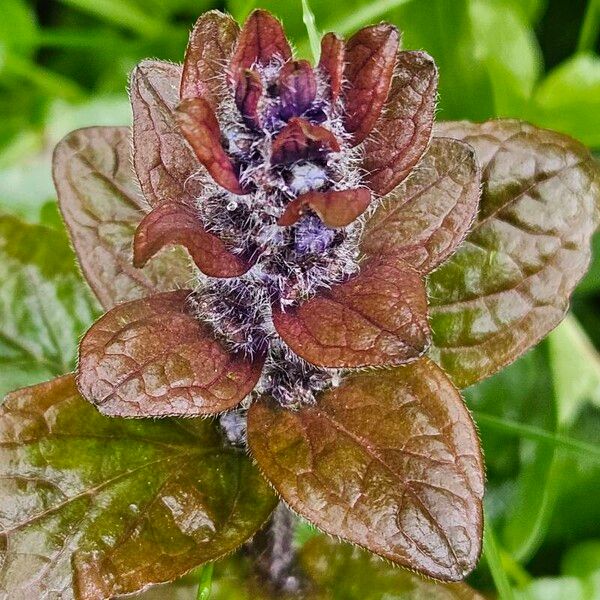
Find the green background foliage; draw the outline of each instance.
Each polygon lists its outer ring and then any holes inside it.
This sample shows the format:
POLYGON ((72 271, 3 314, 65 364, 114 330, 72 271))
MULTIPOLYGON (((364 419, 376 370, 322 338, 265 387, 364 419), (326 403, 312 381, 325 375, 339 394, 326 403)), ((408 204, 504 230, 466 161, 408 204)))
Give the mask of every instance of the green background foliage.
MULTIPOLYGON (((180 61, 190 27, 200 12, 212 8, 228 9, 239 20, 257 5, 279 14, 299 53, 310 57, 311 45, 303 17, 301 0, 227 0, 2 0, 0 27, 0 235, 0 393, 54 376, 73 368, 77 340, 99 310, 79 276, 55 204, 50 172, 51 149, 65 133, 78 127, 95 124, 129 124, 130 114, 125 84, 129 70, 144 56, 180 61)), ((485 558, 469 581, 473 587, 508 599, 600 599, 600 363, 600 237, 595 238, 595 261, 576 293, 571 314, 546 340, 503 372, 465 391, 481 432, 487 467, 485 558)), ((317 30, 346 34, 367 23, 387 19, 402 28, 405 49, 426 49, 437 61, 440 71, 439 118, 481 120, 500 116, 520 118, 577 137, 596 152, 600 151, 600 58, 599 53, 600 1, 594 0, 310 0, 317 30)), ((186 592, 180 585, 171 597, 194 597, 186 592)), ((299 541, 311 536, 300 530, 299 541)))

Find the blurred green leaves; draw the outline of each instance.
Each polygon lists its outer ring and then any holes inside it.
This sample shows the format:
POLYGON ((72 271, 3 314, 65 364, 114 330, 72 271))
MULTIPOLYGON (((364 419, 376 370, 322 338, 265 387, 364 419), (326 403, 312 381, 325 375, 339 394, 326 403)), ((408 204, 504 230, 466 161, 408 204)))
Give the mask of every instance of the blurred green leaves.
POLYGON ((43 225, 27 225, 10 216, 0 216, 0 336, 0 398, 10 390, 46 380, 68 372, 74 368, 78 340, 99 313, 99 309, 80 276, 65 233, 43 225))

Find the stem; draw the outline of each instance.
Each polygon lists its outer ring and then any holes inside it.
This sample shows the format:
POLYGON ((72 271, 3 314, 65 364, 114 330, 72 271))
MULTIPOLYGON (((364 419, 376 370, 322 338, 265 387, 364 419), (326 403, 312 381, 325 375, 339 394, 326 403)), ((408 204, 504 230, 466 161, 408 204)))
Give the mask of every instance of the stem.
POLYGON ((207 563, 202 569, 200 574, 199 585, 196 600, 209 600, 211 593, 212 583, 213 567, 214 567, 213 563, 207 563))
POLYGON ((498 593, 499 600, 514 600, 514 595, 506 573, 503 567, 500 551, 496 541, 495 535, 488 519, 486 519, 483 542, 484 555, 488 565, 498 593))
POLYGON ((587 6, 579 36, 577 47, 577 52, 584 52, 593 50, 597 40, 600 27, 600 4, 599 0, 588 0, 587 6))
POLYGON ((269 583, 273 590, 278 593, 294 593, 300 591, 300 581, 295 572, 295 565, 296 553, 293 542, 295 520, 293 514, 281 502, 274 512, 267 526, 255 536, 248 546, 248 550, 253 557, 258 575, 269 583))

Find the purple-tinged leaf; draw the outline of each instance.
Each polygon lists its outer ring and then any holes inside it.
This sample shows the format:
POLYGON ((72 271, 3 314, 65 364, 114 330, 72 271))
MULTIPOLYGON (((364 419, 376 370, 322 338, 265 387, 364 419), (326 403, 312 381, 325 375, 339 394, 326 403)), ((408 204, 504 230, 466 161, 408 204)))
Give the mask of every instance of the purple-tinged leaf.
POLYGON ((216 424, 210 419, 178 420, 135 420, 106 418, 79 395, 71 375, 10 394, 0 409, 0 530, 2 537, 0 573, 0 594, 12 600, 64 599, 95 600, 129 594, 152 584, 174 580, 196 566, 230 553, 259 529, 275 506, 276 497, 246 455, 225 444, 216 424))
POLYGON ((225 92, 226 80, 224 74, 225 67, 232 54, 239 32, 239 26, 233 18, 216 10, 212 10, 203 14, 197 21, 191 33, 185 56, 180 88, 181 99, 203 97, 209 102, 213 109, 217 108, 225 92))
POLYGON ((426 52, 408 51, 399 53, 393 81, 386 105, 372 133, 365 141, 363 167, 368 173, 368 184, 374 192, 384 195, 391 191, 403 180, 407 177, 413 167, 419 162, 429 143, 434 122, 438 80, 437 69, 433 60, 426 52))
POLYGON ((171 249, 162 252, 143 269, 134 269, 132 247, 135 230, 150 207, 141 198, 130 161, 131 147, 131 131, 125 127, 95 127, 75 131, 67 135, 56 147, 53 159, 53 174, 62 215, 66 223, 84 275, 104 308, 109 309, 118 303, 146 296, 154 293, 188 286, 193 277, 192 263, 182 249, 171 249))
POLYGON ((431 275, 428 283, 434 346, 432 355, 460 387, 467 386, 487 377, 515 359, 538 342, 561 321, 568 307, 570 295, 589 265, 591 237, 599 221, 600 177, 598 166, 585 147, 568 137, 513 120, 501 120, 478 124, 462 122, 442 124, 436 133, 461 139, 474 147, 483 173, 483 191, 478 218, 466 239, 454 256, 431 275))
POLYGON ((261 120, 259 112, 259 106, 263 93, 263 85, 259 74, 254 70, 250 69, 246 69, 241 75, 235 91, 235 100, 237 107, 247 124, 252 127, 257 128, 261 127, 261 120))
POLYGON ((231 160, 221 145, 221 136, 220 127, 214 112, 207 101, 201 98, 183 100, 177 109, 177 122, 183 134, 199 160, 218 185, 235 194, 245 194, 240 184, 237 172, 231 160))
POLYGON ((422 274, 429 273, 447 259, 464 239, 476 215, 479 201, 481 176, 472 148, 463 142, 447 138, 435 138, 421 162, 408 179, 394 189, 384 200, 367 222, 361 242, 361 248, 367 256, 391 255, 401 258, 422 274))
POLYGON ((176 203, 165 203, 151 211, 141 222, 136 231, 134 239, 134 265, 139 268, 143 267, 149 259, 167 245, 176 244, 183 245, 188 251, 199 269, 205 274, 212 277, 233 277, 242 275, 250 268, 250 264, 229 251, 222 240, 205 229, 197 214, 197 210, 187 205, 176 203))
POLYGON ((216 338, 210 328, 199 321, 188 299, 191 291, 181 290, 157 295, 119 305, 107 313, 92 326, 81 342, 77 381, 81 393, 103 413, 109 416, 132 417, 196 416, 219 413, 237 405, 255 386, 261 373, 264 358, 258 356, 252 361, 239 354, 228 352, 216 338))
POLYGON ((174 112, 179 102, 178 92, 181 76, 181 67, 166 62, 146 60, 138 65, 131 75, 130 92, 133 111, 133 127, 134 165, 144 196, 152 207, 168 201, 192 204, 202 191, 201 184, 194 176, 201 168, 197 159, 186 143, 177 125, 174 112))
POLYGON ((299 356, 316 365, 335 368, 350 368, 399 365, 419 357, 427 350, 430 342, 430 331, 427 319, 427 301, 424 284, 417 272, 400 260, 384 256, 381 260, 373 260, 363 265, 359 274, 342 283, 335 285, 296 307, 273 310, 273 321, 277 332, 286 344, 299 356))
POLYGON ((442 580, 461 580, 473 569, 480 555, 482 529, 483 463, 475 427, 459 393, 441 369, 424 358, 412 364, 388 370, 347 376, 339 386, 321 394, 316 404, 290 412, 265 399, 252 404, 248 417, 248 435, 249 447, 261 470, 292 509, 327 533, 355 543, 398 564, 442 580))
POLYGON ((399 44, 399 32, 393 25, 383 24, 363 28, 349 39, 346 46, 344 79, 348 82, 344 89, 345 125, 347 131, 353 134, 353 144, 357 145, 364 140, 376 124, 388 96, 399 44))
POLYGON ((278 88, 281 103, 280 114, 283 119, 287 120, 293 117, 302 115, 312 104, 315 99, 317 90, 317 84, 314 72, 309 62, 305 60, 287 62, 282 68, 279 75, 278 88))

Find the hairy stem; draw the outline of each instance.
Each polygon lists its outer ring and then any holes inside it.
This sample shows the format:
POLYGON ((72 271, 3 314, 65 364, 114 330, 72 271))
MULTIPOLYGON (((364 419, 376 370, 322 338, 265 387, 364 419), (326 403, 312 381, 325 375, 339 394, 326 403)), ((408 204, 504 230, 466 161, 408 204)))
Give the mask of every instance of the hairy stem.
POLYGON ((300 579, 296 570, 296 553, 293 539, 295 518, 291 511, 281 502, 274 512, 267 526, 260 531, 248 545, 249 554, 253 557, 257 573, 261 578, 268 582, 275 592, 280 592, 294 593, 300 591, 300 579))

